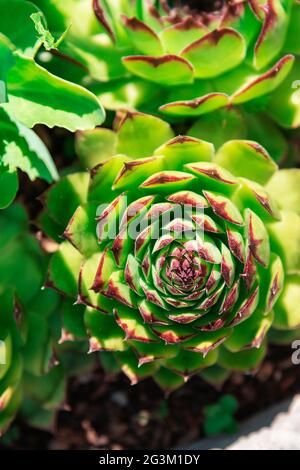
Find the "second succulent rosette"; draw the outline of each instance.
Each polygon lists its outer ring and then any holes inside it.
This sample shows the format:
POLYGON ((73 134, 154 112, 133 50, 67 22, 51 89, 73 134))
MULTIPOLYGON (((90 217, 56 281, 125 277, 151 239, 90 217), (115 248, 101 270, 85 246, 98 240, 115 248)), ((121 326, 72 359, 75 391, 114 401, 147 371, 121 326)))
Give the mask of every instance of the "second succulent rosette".
POLYGON ((229 105, 244 105, 250 102, 269 113, 272 119, 285 127, 299 127, 299 101, 295 95, 300 87, 292 88, 292 83, 298 79, 300 45, 298 31, 300 8, 298 0, 239 0, 225 1, 220 9, 209 13, 203 10, 201 2, 193 10, 184 1, 146 0, 137 1, 129 0, 91 0, 69 1, 67 7, 64 0, 58 0, 54 3, 43 0, 35 0, 46 16, 51 29, 62 32, 71 25, 70 29, 59 46, 63 58, 67 58, 74 64, 64 68, 62 63, 50 57, 46 67, 61 71, 68 77, 74 68, 74 75, 93 90, 107 109, 119 109, 123 107, 145 111, 160 111, 170 117, 197 117, 229 105))
POLYGON ((169 125, 155 117, 135 113, 119 116, 115 131, 97 129, 85 137, 92 144, 85 147, 86 165, 90 154, 93 168, 88 172, 73 173, 65 177, 45 195, 45 211, 40 221, 49 234, 64 233, 65 240, 51 259, 48 276, 49 285, 86 305, 85 323, 90 342, 90 351, 111 351, 123 370, 133 382, 150 375, 167 391, 177 388, 190 376, 200 370, 208 380, 219 381, 231 370, 252 371, 258 367, 266 352, 267 334, 271 327, 277 331, 289 332, 289 338, 298 334, 300 325, 300 263, 299 170, 278 171, 277 166, 264 148, 252 141, 233 140, 226 142, 216 153, 212 144, 187 136, 174 136, 169 125), (293 195, 289 197, 283 191, 289 185, 293 195))

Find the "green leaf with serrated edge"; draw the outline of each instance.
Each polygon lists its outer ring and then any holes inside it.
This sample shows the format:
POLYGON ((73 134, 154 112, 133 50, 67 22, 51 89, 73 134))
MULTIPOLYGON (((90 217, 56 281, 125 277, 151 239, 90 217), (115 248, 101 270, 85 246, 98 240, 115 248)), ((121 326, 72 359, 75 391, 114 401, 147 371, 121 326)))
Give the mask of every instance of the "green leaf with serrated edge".
POLYGON ((200 182, 201 189, 206 190, 220 191, 222 193, 227 194, 231 194, 237 189, 238 185, 238 181, 230 172, 225 169, 214 163, 204 162, 197 163, 193 163, 187 164, 183 167, 197 176, 197 178, 200 182))
POLYGON ((196 352, 186 351, 180 351, 178 355, 174 358, 168 359, 162 361, 162 365, 166 366, 174 372, 187 378, 191 375, 204 368, 212 365, 216 363, 218 356, 218 351, 212 351, 205 356, 196 352))
POLYGON ((78 85, 63 80, 53 75, 30 59, 20 55, 14 55, 15 62, 14 65, 8 72, 7 77, 7 85, 9 102, 3 105, 7 112, 29 127, 32 127, 38 123, 47 125, 49 127, 58 126, 63 127, 71 131, 89 129, 101 124, 105 120, 105 115, 100 103, 92 93, 78 85))
POLYGON ((249 209, 245 209, 245 234, 249 248, 256 261, 266 268, 268 267, 270 258, 270 247, 269 236, 265 225, 259 217, 254 212, 249 209))
POLYGON ((129 56, 122 59, 123 64, 127 69, 130 72, 137 76, 156 83, 172 86, 185 83, 186 84, 193 83, 193 67, 189 61, 175 55, 166 55, 161 57, 147 56, 129 56))
POLYGON ((1 189, 0 198, 0 209, 4 209, 10 205, 14 199, 17 193, 19 186, 18 176, 16 171, 8 172, 6 167, 0 166, 0 185, 1 189))
POLYGON ((160 155, 164 156, 164 169, 175 170, 173 169, 181 170, 184 164, 192 162, 206 161, 210 162, 212 159, 214 151, 213 145, 211 143, 185 136, 178 136, 156 149, 154 153, 156 155, 160 155))
POLYGON ((177 374, 167 369, 168 368, 161 367, 156 373, 155 371, 154 378, 155 382, 168 394, 175 390, 179 388, 183 385, 185 381, 184 377, 180 376, 177 374))
POLYGON ((117 152, 127 155, 133 158, 140 158, 152 156, 157 147, 163 144, 167 141, 173 138, 174 134, 169 124, 156 117, 139 113, 127 113, 121 122, 118 132, 118 137, 117 152))
POLYGON ((247 207, 257 214, 263 221, 268 222, 273 222, 281 219, 280 211, 273 197, 266 191, 264 187, 250 180, 243 178, 238 178, 241 184, 233 196, 233 201, 240 210, 247 207))
POLYGON ((300 265, 300 253, 299 249, 300 243, 300 216, 293 212, 282 211, 282 221, 269 225, 268 229, 270 237, 271 246, 271 250, 279 255, 284 265, 285 269, 288 274, 298 272, 300 265))
POLYGON ((38 13, 42 14, 34 4, 28 1, 18 0, 1 0, 0 5, 0 27, 1 33, 7 37, 17 50, 29 57, 33 57, 41 43, 40 39, 37 36, 35 27, 29 15, 38 13))
POLYGON ((78 280, 82 259, 82 255, 67 241, 61 244, 59 250, 52 256, 49 267, 48 278, 46 282, 46 286, 52 287, 74 298, 77 298, 78 280))
POLYGON ((132 385, 136 384, 141 380, 148 377, 153 375, 159 366, 154 362, 143 365, 139 367, 137 358, 132 351, 129 350, 124 352, 119 353, 115 353, 115 356, 122 370, 129 379, 132 385))
POLYGON ((31 14, 30 17, 34 24, 36 32, 38 33, 38 37, 40 41, 43 45, 46 51, 56 50, 60 44, 63 40, 71 26, 71 24, 58 39, 55 39, 51 33, 47 28, 46 22, 45 22, 43 13, 39 11, 39 12, 31 14))
POLYGON ((191 100, 179 101, 172 101, 164 105, 160 106, 159 110, 165 114, 170 115, 179 116, 196 117, 201 116, 205 114, 219 109, 229 104, 229 98, 226 94, 217 92, 213 92, 197 98, 191 100))
POLYGON ((300 109, 299 105, 300 101, 299 80, 300 68, 300 60, 297 58, 291 71, 282 83, 270 96, 266 105, 266 112, 276 123, 285 128, 297 128, 300 124, 300 109))
POLYGON ((248 178, 262 184, 266 183, 276 171, 277 167, 276 163, 274 162, 265 149, 255 142, 247 141, 234 140, 226 143, 219 149, 215 156, 214 161, 221 166, 229 170, 233 175, 248 178))
POLYGON ((233 353, 240 351, 244 349, 255 348, 259 348, 266 337, 267 333, 271 326, 274 318, 274 314, 271 310, 266 316, 261 310, 256 310, 251 317, 244 322, 234 328, 232 333, 226 342, 226 348, 233 353))
POLYGON ((124 340, 125 336, 123 331, 116 323, 113 317, 103 314, 97 310, 90 308, 86 308, 84 318, 85 324, 90 336, 90 352, 93 352, 101 350, 108 351, 125 351, 128 346, 124 340))
POLYGON ((115 179, 121 170, 124 166, 124 164, 129 162, 132 160, 130 158, 124 155, 117 155, 109 159, 109 160, 99 164, 99 165, 92 169, 91 173, 91 177, 89 189, 88 200, 93 202, 106 203, 111 202, 111 196, 110 192, 115 179))
POLYGON ((111 157, 116 154, 117 137, 115 133, 109 129, 101 128, 97 128, 92 130, 77 133, 75 142, 76 152, 81 162, 84 167, 90 169, 107 160, 111 157))
POLYGON ((273 176, 266 186, 266 190, 270 193, 281 209, 288 211, 292 211, 298 213, 300 216, 300 193, 299 189, 300 185, 300 169, 288 169, 286 170, 280 170, 276 173, 273 176))
POLYGON ((4 110, 0 108, 0 135, 1 139, 0 152, 0 161, 7 169, 10 172, 20 169, 28 175, 32 181, 38 177, 44 179, 48 182, 58 179, 58 175, 53 161, 45 145, 34 132, 13 119, 4 110))
POLYGON ((38 228, 42 230, 47 236, 58 243, 62 242, 61 241, 61 236, 63 232, 65 227, 56 222, 49 214, 46 210, 45 210, 40 213, 35 222, 38 228))
POLYGON ((254 65, 257 69, 261 69, 270 63, 280 52, 284 44, 285 39, 288 27, 290 10, 291 8, 291 1, 289 4, 288 12, 286 12, 280 0, 273 0, 268 2, 268 6, 265 12, 264 24, 263 25, 259 36, 256 42, 254 50, 254 65))
POLYGON ((61 178, 59 182, 44 193, 44 204, 51 217, 58 223, 65 227, 73 215, 78 206, 86 202, 87 198, 89 179, 89 173, 74 173, 61 178))
POLYGON ((230 28, 220 28, 209 33, 200 39, 189 45, 181 52, 181 56, 183 57, 192 63, 195 69, 195 76, 198 78, 208 78, 218 76, 235 67, 243 61, 246 53, 246 45, 242 36, 237 32, 230 28))
POLYGON ((76 210, 69 222, 64 232, 63 236, 81 253, 87 257, 98 251, 99 247, 97 237, 97 225, 96 220, 97 206, 92 204, 86 204, 88 205, 79 206, 76 210))
POLYGON ((250 349, 232 353, 224 347, 220 348, 219 352, 218 363, 223 368, 241 372, 249 372, 254 371, 258 368, 266 354, 266 345, 264 342, 259 349, 250 349))
POLYGON ((291 71, 294 61, 294 57, 290 55, 286 55, 281 59, 271 68, 265 72, 255 74, 252 68, 244 64, 229 72, 215 79, 215 82, 217 89, 231 96, 231 102, 234 104, 240 104, 257 98, 274 91, 285 79, 291 71))
POLYGON ((273 326, 277 329, 281 329, 285 330, 290 329, 298 329, 300 326, 300 274, 295 274, 286 276, 285 283, 283 290, 279 298, 274 307, 274 311, 275 315, 273 326))

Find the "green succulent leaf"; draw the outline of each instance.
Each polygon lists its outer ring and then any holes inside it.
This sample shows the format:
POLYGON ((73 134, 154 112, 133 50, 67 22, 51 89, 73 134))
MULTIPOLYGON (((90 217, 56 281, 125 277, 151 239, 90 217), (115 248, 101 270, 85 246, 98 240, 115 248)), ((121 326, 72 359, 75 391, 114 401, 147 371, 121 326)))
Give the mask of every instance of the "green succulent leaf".
POLYGON ((237 32, 230 28, 222 28, 213 31, 189 45, 181 52, 181 56, 183 57, 193 64, 195 71, 195 76, 198 78, 208 78, 217 76, 235 67, 243 61, 246 53, 246 45, 242 36, 237 32))

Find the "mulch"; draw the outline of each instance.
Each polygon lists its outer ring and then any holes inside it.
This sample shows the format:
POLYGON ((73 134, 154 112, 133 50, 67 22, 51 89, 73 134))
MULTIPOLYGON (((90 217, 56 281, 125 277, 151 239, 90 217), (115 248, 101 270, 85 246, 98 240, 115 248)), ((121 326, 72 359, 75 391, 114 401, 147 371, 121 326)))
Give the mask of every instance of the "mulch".
POLYGON ((236 418, 239 423, 274 404, 283 400, 300 390, 300 368, 291 363, 291 347, 272 346, 260 370, 253 376, 234 373, 219 390, 207 384, 198 376, 192 377, 188 383, 167 398, 150 378, 131 387, 126 377, 121 374, 116 376, 108 375, 99 367, 90 373, 70 380, 68 388, 67 405, 58 414, 54 432, 36 430, 27 426, 19 420, 14 424, 19 437, 9 445, 15 449, 101 449, 108 450, 153 449, 168 449, 189 444, 204 437, 203 427, 204 407, 215 403, 225 394, 231 394, 238 400, 239 406, 236 418))

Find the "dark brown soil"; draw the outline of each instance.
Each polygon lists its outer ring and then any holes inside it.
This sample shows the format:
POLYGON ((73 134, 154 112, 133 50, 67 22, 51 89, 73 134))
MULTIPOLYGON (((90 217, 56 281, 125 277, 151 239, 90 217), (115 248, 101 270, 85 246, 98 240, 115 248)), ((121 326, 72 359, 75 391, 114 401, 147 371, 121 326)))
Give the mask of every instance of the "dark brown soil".
POLYGON ((41 449, 107 449, 111 450, 126 449, 169 449, 176 446, 183 446, 203 437, 203 410, 206 405, 216 403, 223 394, 232 394, 238 400, 239 406, 236 418, 240 422, 299 391, 300 385, 300 368, 291 364, 291 347, 271 347, 269 353, 260 370, 253 376, 244 376, 240 374, 233 374, 220 391, 202 381, 201 377, 195 376, 183 387, 166 398, 152 380, 146 380, 131 388, 124 375, 108 376, 99 367, 91 373, 70 381, 68 393, 69 411, 63 410, 59 412, 55 430, 51 433, 35 430, 18 421, 17 425, 19 438, 10 445, 14 448, 41 449))

